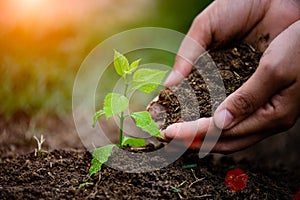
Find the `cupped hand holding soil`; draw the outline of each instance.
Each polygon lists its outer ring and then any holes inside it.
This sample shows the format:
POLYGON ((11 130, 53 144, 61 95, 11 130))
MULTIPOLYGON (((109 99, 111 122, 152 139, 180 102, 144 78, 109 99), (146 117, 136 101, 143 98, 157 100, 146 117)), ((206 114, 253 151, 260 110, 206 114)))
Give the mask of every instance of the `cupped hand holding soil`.
MULTIPOLYGON (((199 148, 202 138, 206 135, 208 124, 213 121, 216 127, 223 130, 220 140, 214 147, 214 151, 226 153, 243 149, 267 137, 291 128, 295 123, 300 114, 299 92, 300 86, 299 82, 300 70, 300 47, 299 40, 300 22, 299 3, 295 1, 283 1, 279 0, 269 1, 250 0, 243 2, 237 0, 229 1, 215 1, 196 17, 189 31, 180 48, 172 71, 165 84, 169 87, 176 85, 182 77, 187 76, 192 70, 192 65, 199 55, 207 49, 211 49, 234 41, 245 41, 265 53, 260 61, 258 69, 248 81, 228 97, 224 101, 213 114, 213 118, 202 118, 192 123, 183 123, 169 126, 164 132, 165 136, 171 138, 176 137, 185 138, 198 138, 190 147, 199 148), (190 128, 197 130, 195 134, 190 134, 190 128)), ((166 97, 171 96, 167 93, 166 97)))

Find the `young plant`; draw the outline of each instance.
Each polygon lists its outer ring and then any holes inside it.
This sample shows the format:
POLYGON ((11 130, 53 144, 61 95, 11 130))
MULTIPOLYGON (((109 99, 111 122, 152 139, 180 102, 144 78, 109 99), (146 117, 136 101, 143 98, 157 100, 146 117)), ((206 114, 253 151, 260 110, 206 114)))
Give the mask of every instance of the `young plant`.
MULTIPOLYGON (((114 66, 117 74, 121 76, 124 82, 124 90, 122 94, 116 93, 111 93, 107 94, 104 100, 103 108, 95 113, 92 126, 94 127, 101 116, 105 115, 106 119, 108 119, 114 116, 118 116, 120 122, 118 147, 121 148, 127 145, 135 147, 136 146, 145 146, 146 142, 145 139, 128 137, 123 135, 123 127, 125 118, 130 117, 134 119, 136 126, 141 128, 143 131, 147 132, 152 136, 162 138, 157 125, 153 120, 147 111, 133 112, 128 115, 125 115, 125 111, 129 106, 128 93, 138 90, 147 94, 148 94, 157 88, 161 83, 167 72, 155 69, 143 68, 138 69, 140 59, 133 61, 131 64, 126 57, 117 51, 114 51, 114 66)), ((90 176, 101 170, 102 164, 106 162, 111 155, 113 148, 117 145, 113 144, 110 144, 105 146, 95 149, 93 153, 93 158, 91 162, 91 166, 89 171, 90 176)))
POLYGON ((42 134, 39 140, 36 136, 33 136, 34 138, 37 142, 38 147, 36 148, 35 149, 35 156, 36 156, 41 153, 42 149, 42 145, 45 141, 45 139, 43 135, 42 134))

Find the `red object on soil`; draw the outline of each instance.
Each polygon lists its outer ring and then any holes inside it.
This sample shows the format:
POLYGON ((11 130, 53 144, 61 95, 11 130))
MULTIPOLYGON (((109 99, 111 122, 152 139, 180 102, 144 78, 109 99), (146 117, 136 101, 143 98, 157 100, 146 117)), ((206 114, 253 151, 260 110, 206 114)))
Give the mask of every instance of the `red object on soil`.
POLYGON ((238 168, 234 168, 236 169, 229 170, 226 175, 225 179, 225 183, 226 187, 228 187, 231 191, 236 192, 245 189, 247 184, 248 178, 248 176, 242 169, 238 168))
POLYGON ((292 200, 300 200, 300 191, 299 189, 295 196, 293 196, 292 200))

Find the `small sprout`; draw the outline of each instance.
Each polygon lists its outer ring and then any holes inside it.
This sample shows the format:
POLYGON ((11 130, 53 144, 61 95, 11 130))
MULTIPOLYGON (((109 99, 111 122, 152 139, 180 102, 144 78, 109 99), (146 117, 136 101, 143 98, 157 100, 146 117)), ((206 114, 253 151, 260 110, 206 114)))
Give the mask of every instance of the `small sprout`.
POLYGON ((42 149, 42 145, 45 141, 45 139, 43 135, 42 134, 39 140, 35 135, 34 138, 37 142, 38 146, 39 147, 35 148, 35 155, 36 157, 38 153, 39 155, 42 149))
POLYGON ((181 193, 182 192, 179 188, 172 186, 170 186, 173 191, 173 192, 177 193, 181 193))

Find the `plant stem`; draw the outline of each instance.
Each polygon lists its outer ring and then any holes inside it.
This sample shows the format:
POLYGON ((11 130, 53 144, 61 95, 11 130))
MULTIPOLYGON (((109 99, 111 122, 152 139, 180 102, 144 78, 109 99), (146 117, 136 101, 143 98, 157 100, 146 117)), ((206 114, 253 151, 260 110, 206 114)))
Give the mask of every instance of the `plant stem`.
POLYGON ((124 116, 124 112, 121 112, 120 123, 119 138, 119 148, 123 147, 122 146, 123 136, 123 130, 124 116))
MULTIPOLYGON (((118 145, 120 149, 122 147, 123 137, 123 128, 125 116, 124 117, 124 112, 121 112, 120 121, 119 139, 119 145, 118 145)), ((125 86, 124 93, 123 93, 125 97, 127 97, 127 93, 128 87, 129 85, 125 74, 124 78, 124 82, 125 86)))

